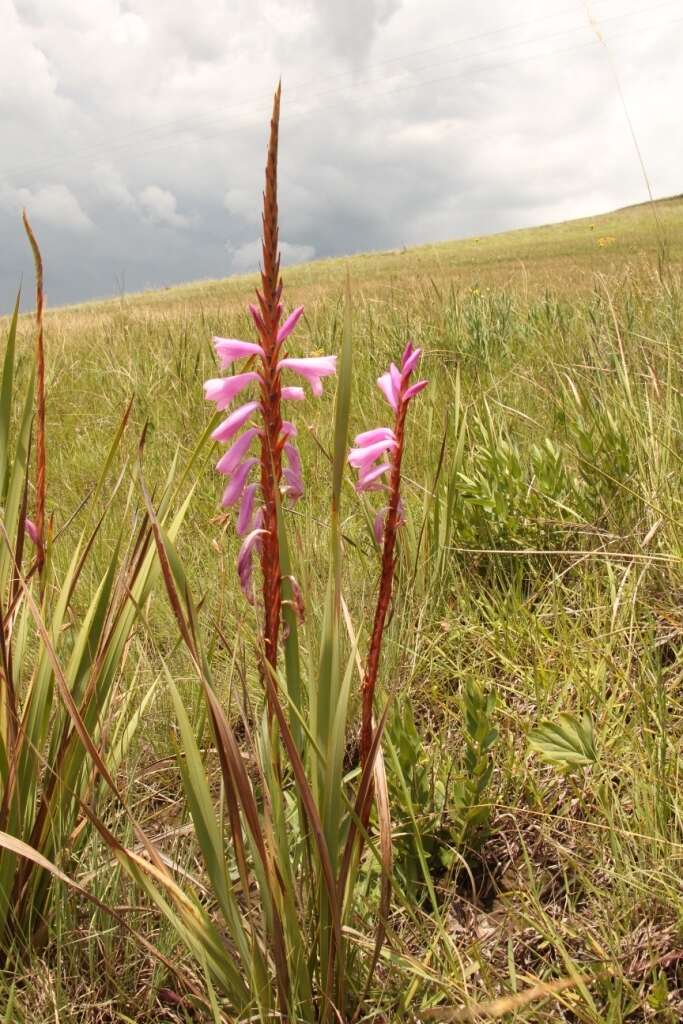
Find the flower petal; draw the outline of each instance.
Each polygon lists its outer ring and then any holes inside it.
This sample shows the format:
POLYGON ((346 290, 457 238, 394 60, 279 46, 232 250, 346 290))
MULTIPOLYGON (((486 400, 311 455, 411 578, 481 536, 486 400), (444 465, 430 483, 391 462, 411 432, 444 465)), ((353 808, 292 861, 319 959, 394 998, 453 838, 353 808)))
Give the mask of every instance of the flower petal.
POLYGON ((391 407, 395 410, 397 410, 398 404, 398 397, 396 393, 392 382, 390 373, 388 372, 377 378, 377 383, 391 407))
POLYGON ((428 382, 427 380, 421 380, 410 386, 406 391, 404 395, 404 400, 407 401, 413 397, 417 394, 427 386, 428 382))
POLYGON ((333 375, 336 371, 336 356, 323 356, 319 357, 293 358, 287 357, 279 361, 278 366, 280 370, 287 368, 301 376, 310 384, 313 394, 318 398, 322 393, 321 377, 333 375))
POLYGON ((253 554, 254 548, 258 547, 261 537, 266 531, 260 528, 256 528, 249 533, 245 538, 240 548, 237 559, 237 569, 242 589, 248 601, 253 604, 254 598, 252 582, 253 554))
POLYGON ((405 355, 402 366, 402 375, 404 380, 407 378, 416 366, 420 359, 422 354, 422 348, 414 348, 406 359, 405 355))
POLYGON ((359 447, 365 447, 382 440, 395 440, 395 436, 392 429, 384 427, 380 427, 362 433, 356 436, 354 444, 359 447))
POLYGON ((281 433, 285 436, 291 437, 296 436, 298 432, 296 426, 292 422, 287 420, 283 420, 282 423, 281 433))
POLYGON ((281 398, 284 400, 305 400, 305 393, 303 388, 296 386, 286 386, 281 388, 281 398))
POLYGON ((242 495, 239 512, 236 524, 236 532, 238 536, 242 536, 250 529, 252 524, 254 499, 255 494, 260 485, 257 483, 252 483, 247 486, 242 495))
POLYGON ((24 521, 25 532, 35 546, 38 546, 39 540, 39 535, 37 526, 30 518, 26 517, 24 521))
POLYGON ((255 355, 264 356, 263 348, 257 344, 236 339, 228 339, 214 336, 213 340, 220 365, 224 368, 229 367, 235 360, 255 355))
POLYGON ((228 418, 224 421, 212 432, 211 436, 213 440, 222 441, 227 441, 234 435, 260 406, 259 401, 253 401, 245 404, 233 411, 228 418))
POLYGON ((364 448, 352 449, 348 456, 348 461, 351 466, 360 469, 369 465, 384 454, 387 450, 391 450, 397 448, 397 442, 393 439, 385 439, 374 443, 364 448))
POLYGON ((221 502, 222 506, 227 508, 233 505, 240 498, 245 487, 246 481, 249 473, 258 461, 256 458, 250 458, 241 463, 235 471, 223 494, 221 502))
POLYGON ((374 491, 382 489, 385 485, 378 483, 378 478, 392 468, 390 463, 383 463, 368 469, 367 472, 360 472, 355 490, 360 493, 366 491, 374 491))
POLYGON ((299 499, 304 493, 303 481, 301 475, 296 473, 293 469, 287 467, 283 469, 282 474, 285 484, 282 489, 284 494, 286 494, 295 501, 299 499))
POLYGON ((277 337, 277 343, 280 344, 291 334, 304 311, 304 307, 300 306, 293 310, 293 311, 278 330, 277 337))
POLYGON ((259 433, 258 428, 253 427, 243 433, 233 444, 221 458, 216 465, 216 469, 219 473, 230 475, 234 472, 246 453, 253 439, 259 433))
POLYGON ((216 403, 217 411, 224 411, 236 395, 242 391, 251 383, 259 379, 259 374, 255 372, 248 372, 223 378, 207 380, 204 384, 205 399, 216 403))

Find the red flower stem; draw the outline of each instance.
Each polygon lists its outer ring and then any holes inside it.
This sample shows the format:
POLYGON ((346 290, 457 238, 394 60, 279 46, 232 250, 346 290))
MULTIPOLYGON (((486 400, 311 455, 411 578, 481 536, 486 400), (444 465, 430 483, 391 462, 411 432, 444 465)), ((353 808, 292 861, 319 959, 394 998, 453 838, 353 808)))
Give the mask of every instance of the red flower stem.
POLYGON ((408 404, 401 396, 398 403, 394 432, 397 444, 393 454, 389 486, 390 496, 384 531, 380 583, 372 633, 361 691, 362 709, 360 744, 361 765, 365 765, 371 749, 373 737, 373 704, 384 630, 392 593, 395 565, 395 548, 399 514, 401 467, 404 444, 405 421, 408 404))
POLYGON ((276 667, 281 615, 281 588, 280 559, 277 520, 277 495, 282 473, 282 451, 281 382, 277 365, 279 353, 277 339, 281 309, 280 302, 282 287, 278 244, 277 165, 279 117, 281 88, 279 85, 274 97, 265 177, 261 281, 263 291, 257 292, 263 325, 259 333, 264 355, 261 384, 261 398, 263 421, 263 430, 261 436, 261 487, 264 506, 264 533, 261 551, 262 585, 263 589, 265 658, 272 667, 276 667))

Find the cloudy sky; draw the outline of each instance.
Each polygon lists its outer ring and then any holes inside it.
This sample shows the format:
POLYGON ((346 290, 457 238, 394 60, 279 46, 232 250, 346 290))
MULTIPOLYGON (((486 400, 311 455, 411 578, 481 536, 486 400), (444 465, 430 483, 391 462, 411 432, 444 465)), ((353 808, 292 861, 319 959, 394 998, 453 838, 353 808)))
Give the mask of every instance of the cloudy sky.
POLYGON ((250 270, 255 266, 267 115, 275 82, 283 76, 280 197, 284 262, 480 234, 600 212, 647 197, 624 107, 628 111, 655 195, 683 192, 683 135, 679 118, 683 96, 683 9, 677 0, 423 0, 205 0, 201 4, 167 0, 0 0, 0 313, 8 310, 21 277, 31 281, 30 260, 19 213, 26 206, 44 251, 50 305, 250 270))

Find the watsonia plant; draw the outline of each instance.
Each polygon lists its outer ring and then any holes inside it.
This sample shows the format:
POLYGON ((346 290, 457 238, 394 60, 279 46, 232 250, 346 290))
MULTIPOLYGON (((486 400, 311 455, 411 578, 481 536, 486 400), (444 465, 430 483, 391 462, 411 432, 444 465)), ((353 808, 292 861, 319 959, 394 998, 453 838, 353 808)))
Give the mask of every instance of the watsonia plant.
POLYGON ((264 198, 262 288, 252 314, 260 340, 215 339, 217 355, 226 368, 238 357, 253 360, 241 374, 207 382, 205 394, 223 410, 244 387, 255 386, 258 396, 231 413, 212 436, 233 443, 216 468, 228 477, 223 506, 239 505, 236 530, 243 539, 237 562, 240 584, 262 617, 263 627, 255 642, 265 699, 263 716, 241 715, 248 732, 240 744, 213 675, 186 576, 172 541, 161 523, 155 523, 155 534, 171 605, 206 701, 219 770, 224 808, 216 805, 209 766, 201 755, 202 735, 193 726, 169 672, 168 682, 179 724, 178 762, 190 813, 211 886, 211 903, 175 878, 171 870, 130 859, 129 868, 169 919, 210 982, 215 1016, 224 1011, 240 1020, 351 1021, 360 1013, 384 942, 391 871, 391 827, 381 745, 386 712, 373 724, 372 709, 381 642, 392 585, 396 532, 402 517, 400 497, 401 467, 408 404, 425 383, 409 383, 421 351, 407 346, 400 371, 394 366, 378 381, 395 414, 395 425, 361 434, 350 457, 347 448, 351 379, 351 310, 348 289, 335 409, 329 536, 329 575, 320 634, 312 632, 288 547, 285 503, 299 498, 304 488, 293 423, 281 418, 280 402, 304 397, 301 389, 281 385, 281 373, 292 370, 310 383, 314 395, 321 392, 321 378, 336 372, 335 357, 294 358, 281 351, 302 310, 296 309, 280 326, 282 287, 277 249, 276 166, 280 94, 277 90, 271 124, 264 198), (347 619, 348 645, 343 654, 341 496, 346 459, 360 470, 360 489, 381 489, 380 477, 388 473, 388 502, 376 521, 384 552, 377 612, 363 682, 362 762, 360 771, 344 769, 351 717, 351 690, 359 652, 347 619), (379 844, 367 831, 373 797, 378 808, 379 844), (261 555, 261 588, 254 587, 251 554, 261 555), (233 436, 252 418, 257 422, 233 441, 233 436), (258 457, 247 455, 251 444, 258 445, 258 457), (300 657, 301 637, 310 657, 300 657), (383 452, 389 461, 372 466, 383 452))
MULTIPOLYGON (((38 246, 25 218, 38 269, 37 375, 33 371, 23 388, 16 375, 18 300, 8 329, 0 386, 0 777, 0 949, 4 958, 15 948, 42 936, 51 919, 52 876, 61 872, 88 837, 90 821, 97 812, 100 785, 97 762, 112 778, 122 761, 135 728, 152 695, 152 689, 142 694, 121 684, 134 675, 133 628, 158 576, 159 566, 148 523, 143 515, 131 541, 123 527, 103 572, 94 563, 95 542, 104 518, 99 502, 105 497, 109 508, 125 476, 112 483, 112 471, 130 411, 125 412, 89 501, 99 518, 72 540, 75 521, 51 536, 46 510, 45 368, 42 323, 42 268, 38 246), (31 437, 36 405, 36 444, 35 519, 28 517, 31 437), (59 571, 55 554, 61 533, 71 546, 66 571, 59 571)), ((159 514, 171 536, 177 535, 187 504, 171 519, 172 490, 168 486, 161 500, 159 514)), ((124 522, 134 513, 135 486, 131 484, 124 522)), ((81 507, 80 516, 88 521, 87 509, 81 507)))

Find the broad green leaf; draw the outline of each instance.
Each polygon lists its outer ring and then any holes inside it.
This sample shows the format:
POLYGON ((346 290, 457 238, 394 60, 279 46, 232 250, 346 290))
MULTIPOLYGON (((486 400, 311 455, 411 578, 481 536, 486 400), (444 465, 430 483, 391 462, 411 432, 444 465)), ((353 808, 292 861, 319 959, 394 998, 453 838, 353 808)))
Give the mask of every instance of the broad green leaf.
POLYGON ((594 731, 591 719, 586 714, 580 719, 569 713, 561 713, 556 722, 544 721, 529 734, 529 749, 538 754, 548 763, 561 765, 570 768, 582 767, 596 762, 598 758, 595 743, 594 731))

